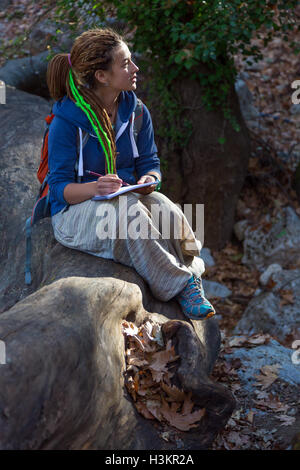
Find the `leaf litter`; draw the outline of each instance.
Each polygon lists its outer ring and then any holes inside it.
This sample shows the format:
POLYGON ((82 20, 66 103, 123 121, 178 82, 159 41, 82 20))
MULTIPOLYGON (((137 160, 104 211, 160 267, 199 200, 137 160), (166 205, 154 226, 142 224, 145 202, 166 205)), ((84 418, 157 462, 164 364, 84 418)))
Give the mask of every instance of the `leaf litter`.
POLYGON ((212 373, 212 379, 225 384, 234 395, 237 401, 237 408, 228 421, 225 427, 219 434, 213 443, 211 449, 218 449, 236 450, 245 449, 286 449, 288 445, 290 432, 289 431, 296 423, 296 418, 291 407, 298 404, 294 402, 295 394, 294 388, 289 392, 278 376, 281 364, 263 365, 254 377, 256 381, 253 385, 253 390, 249 392, 244 389, 237 371, 244 366, 238 358, 230 358, 230 353, 237 348, 252 348, 268 343, 272 337, 268 334, 259 333, 251 335, 237 335, 232 337, 222 336, 222 347, 212 373), (287 429, 284 435, 281 429, 287 429))
MULTIPOLYGON (((199 409, 193 402, 191 397, 192 393, 178 388, 171 380, 174 375, 174 366, 176 367, 180 358, 176 353, 171 339, 164 343, 160 325, 150 321, 138 327, 131 322, 123 321, 122 326, 122 331, 125 338, 125 352, 126 362, 125 385, 132 398, 138 412, 147 419, 156 420, 162 424, 168 425, 180 431, 187 431, 198 426, 205 413, 205 409, 199 409)), ((162 437, 167 441, 168 433, 164 432, 162 437)))

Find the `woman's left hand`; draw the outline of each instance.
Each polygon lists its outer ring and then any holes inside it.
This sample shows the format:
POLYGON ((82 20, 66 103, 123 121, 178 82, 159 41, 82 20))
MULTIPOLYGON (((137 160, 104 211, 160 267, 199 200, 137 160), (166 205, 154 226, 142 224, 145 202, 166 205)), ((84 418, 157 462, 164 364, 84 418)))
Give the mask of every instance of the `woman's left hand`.
MULTIPOLYGON (((152 193, 155 189, 157 185, 152 185, 138 189, 135 190, 135 192, 145 195, 152 193)), ((153 176, 149 175, 143 175, 137 182, 137 184, 141 184, 149 182, 155 182, 155 178, 153 176)))

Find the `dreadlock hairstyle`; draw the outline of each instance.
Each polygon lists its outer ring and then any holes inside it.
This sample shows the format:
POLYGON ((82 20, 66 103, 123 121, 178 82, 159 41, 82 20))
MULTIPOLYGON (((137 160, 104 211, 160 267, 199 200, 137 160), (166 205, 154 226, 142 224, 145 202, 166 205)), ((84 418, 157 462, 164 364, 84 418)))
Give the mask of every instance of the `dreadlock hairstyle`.
POLYGON ((50 95, 54 100, 58 100, 67 95, 87 116, 97 136, 105 154, 105 173, 116 173, 116 151, 115 136, 109 116, 104 108, 100 99, 95 93, 96 83, 95 74, 96 70, 109 70, 112 64, 114 55, 114 49, 125 42, 119 34, 110 28, 101 29, 95 28, 84 32, 80 36, 75 39, 70 55, 63 53, 56 54, 51 60, 48 65, 47 72, 47 85, 49 89, 50 95))

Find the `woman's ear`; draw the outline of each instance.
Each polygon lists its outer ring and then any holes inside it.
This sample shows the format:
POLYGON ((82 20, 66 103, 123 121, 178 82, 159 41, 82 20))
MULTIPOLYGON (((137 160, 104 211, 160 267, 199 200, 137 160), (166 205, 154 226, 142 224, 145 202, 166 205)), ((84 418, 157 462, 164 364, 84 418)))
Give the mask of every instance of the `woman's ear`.
POLYGON ((97 70, 95 73, 95 77, 96 79, 101 85, 108 86, 107 79, 105 72, 106 71, 101 70, 97 70))

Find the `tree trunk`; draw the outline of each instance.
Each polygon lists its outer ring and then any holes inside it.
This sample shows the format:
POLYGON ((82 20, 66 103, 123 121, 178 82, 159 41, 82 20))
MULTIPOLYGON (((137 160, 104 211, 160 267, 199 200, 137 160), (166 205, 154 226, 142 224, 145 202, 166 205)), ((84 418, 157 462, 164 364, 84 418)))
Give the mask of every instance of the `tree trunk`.
MULTIPOLYGON (((230 92, 229 105, 237 121, 241 128, 240 132, 235 131, 229 122, 225 120, 221 109, 214 111, 207 111, 202 103, 202 92, 199 83, 193 80, 184 79, 176 84, 176 94, 179 98, 183 112, 182 117, 190 120, 193 131, 192 135, 186 147, 182 150, 170 153, 161 138, 156 137, 160 157, 167 160, 167 171, 163 171, 163 182, 162 191, 174 202, 193 205, 193 229, 199 233, 203 232, 200 226, 200 219, 196 222, 196 204, 204 204, 204 239, 199 238, 203 245, 212 249, 222 249, 231 237, 233 229, 236 204, 245 179, 250 153, 250 141, 249 134, 240 110, 239 101, 233 85, 230 92), (225 143, 222 145, 218 142, 218 138, 225 138, 225 143)), ((156 117, 159 110, 159 102, 155 109, 151 110, 154 116, 154 126, 156 127, 156 117)))

